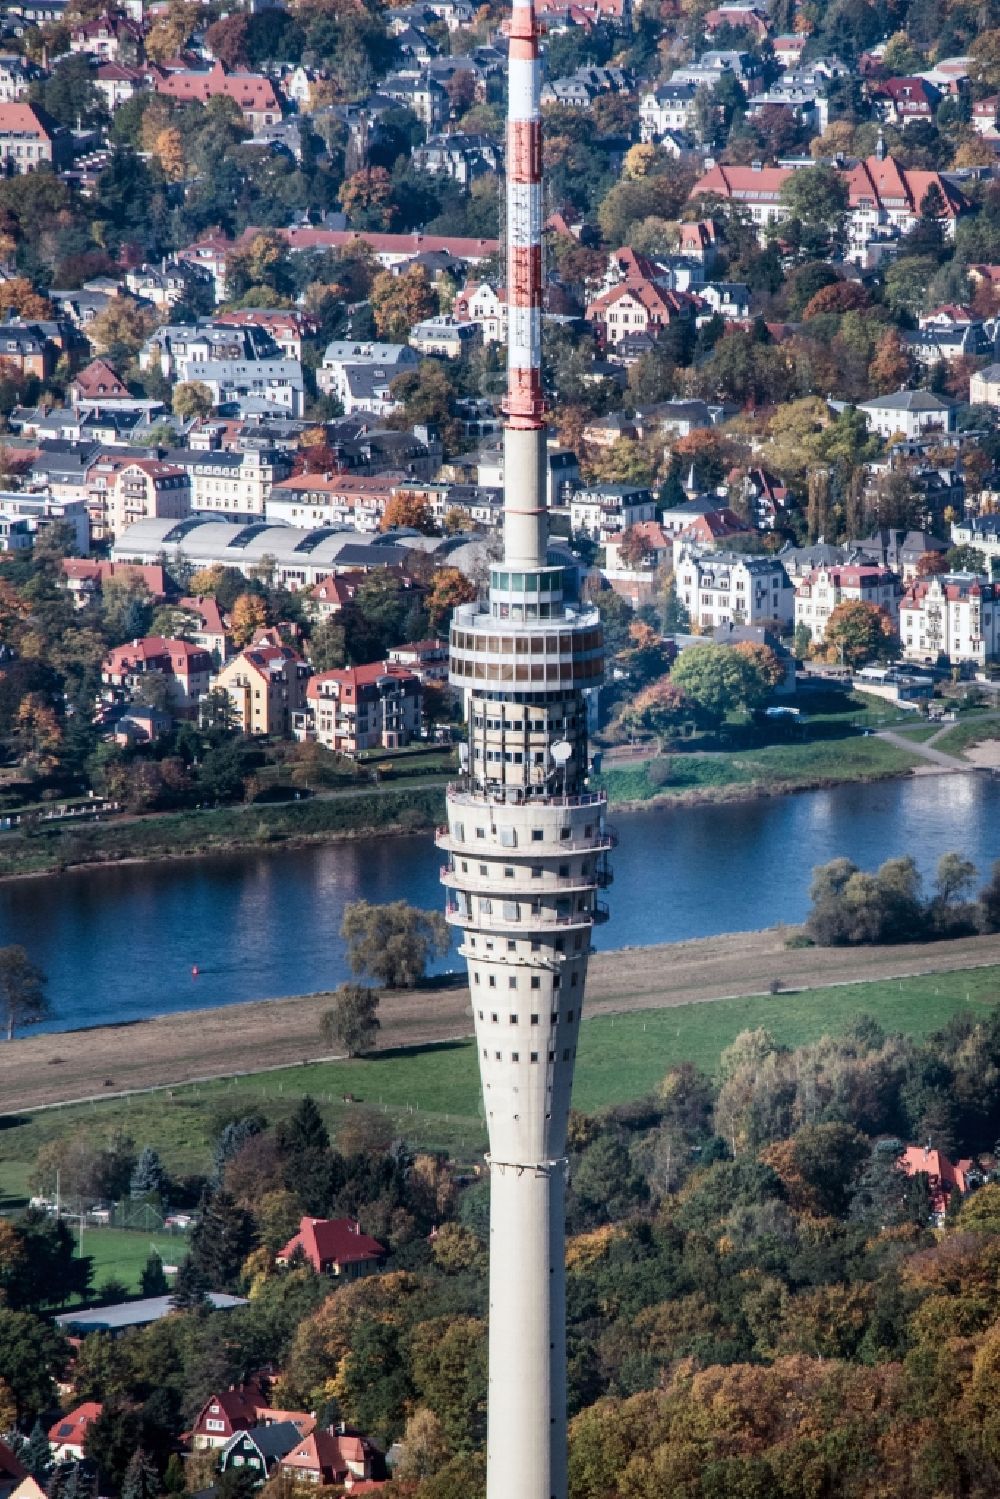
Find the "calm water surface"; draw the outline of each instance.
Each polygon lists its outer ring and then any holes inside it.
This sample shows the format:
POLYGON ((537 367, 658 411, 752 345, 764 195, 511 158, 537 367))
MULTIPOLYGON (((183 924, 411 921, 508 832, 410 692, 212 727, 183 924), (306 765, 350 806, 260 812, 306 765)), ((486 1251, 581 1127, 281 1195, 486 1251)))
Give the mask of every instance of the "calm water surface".
MULTIPOLYGON (((21 942, 48 973, 52 1030, 127 1021, 177 1010, 316 991, 338 985, 348 974, 339 930, 344 906, 351 901, 404 899, 426 908, 440 907, 439 858, 429 835, 230 854, 0 883, 0 945, 21 942)), ((753 929, 804 918, 811 867, 841 854, 871 868, 887 857, 912 852, 928 876, 941 853, 956 848, 985 870, 1000 854, 1000 779, 972 774, 932 776, 719 806, 621 814, 612 818, 620 834, 610 899, 612 920, 596 932, 596 946, 605 949, 753 929)), ((454 953, 439 967, 458 967, 454 953)))

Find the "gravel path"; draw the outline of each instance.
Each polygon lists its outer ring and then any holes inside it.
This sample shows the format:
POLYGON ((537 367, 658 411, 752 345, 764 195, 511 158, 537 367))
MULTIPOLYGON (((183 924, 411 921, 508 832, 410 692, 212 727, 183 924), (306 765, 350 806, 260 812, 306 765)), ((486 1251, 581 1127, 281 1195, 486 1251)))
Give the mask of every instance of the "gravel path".
MULTIPOLYGON (((323 994, 173 1014, 145 1022, 66 1033, 28 1036, 0 1046, 0 1111, 6 1112, 293 1064, 324 1057, 325 1049, 319 1038, 319 1016, 330 1004, 330 995, 323 994)), ((593 958, 587 992, 587 1015, 657 1008, 766 992, 771 981, 778 978, 787 990, 1000 964, 1000 935, 933 944, 865 949, 786 949, 789 928, 778 928, 654 947, 629 948, 593 958)), ((410 1046, 472 1033, 468 988, 458 986, 384 995, 380 1011, 382 1047, 410 1046)))

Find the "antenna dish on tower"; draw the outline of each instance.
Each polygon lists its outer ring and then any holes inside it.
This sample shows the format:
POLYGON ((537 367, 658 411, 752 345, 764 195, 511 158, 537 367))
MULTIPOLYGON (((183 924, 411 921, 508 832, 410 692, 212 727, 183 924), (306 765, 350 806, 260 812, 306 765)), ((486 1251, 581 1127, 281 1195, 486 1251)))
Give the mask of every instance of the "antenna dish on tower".
POLYGON ((561 740, 556 742, 551 746, 550 753, 552 758, 557 766, 565 766, 572 756, 573 752, 573 747, 567 740, 561 740))

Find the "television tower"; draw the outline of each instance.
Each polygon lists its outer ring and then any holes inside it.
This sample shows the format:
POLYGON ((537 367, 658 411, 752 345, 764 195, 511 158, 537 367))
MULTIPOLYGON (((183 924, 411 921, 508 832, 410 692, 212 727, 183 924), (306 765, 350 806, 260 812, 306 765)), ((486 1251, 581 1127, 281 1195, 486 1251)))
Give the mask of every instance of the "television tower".
POLYGON ((456 609, 450 636, 450 681, 464 692, 467 721, 462 780, 448 789, 447 824, 439 833, 448 920, 462 932, 460 951, 467 961, 489 1143, 491 1186, 487 1499, 567 1499, 564 1234, 567 1124, 592 928, 608 916, 596 893, 611 881, 606 859, 615 839, 605 823, 606 796, 589 790, 585 690, 603 679, 603 635, 598 612, 577 602, 573 574, 548 561, 546 432, 541 383, 542 223, 539 33, 532 0, 514 0, 509 36, 509 97, 506 148, 507 202, 508 372, 504 440, 504 560, 491 567, 488 600, 456 609))

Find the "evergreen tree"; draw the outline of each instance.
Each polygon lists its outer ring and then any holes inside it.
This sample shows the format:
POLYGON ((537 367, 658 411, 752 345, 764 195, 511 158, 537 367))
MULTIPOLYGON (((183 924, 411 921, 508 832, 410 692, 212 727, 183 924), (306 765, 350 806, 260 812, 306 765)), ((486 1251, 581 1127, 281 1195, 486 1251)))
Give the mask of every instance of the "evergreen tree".
POLYGON ((213 1176, 217 1183, 221 1181, 226 1163, 238 1154, 250 1139, 263 1131, 265 1121, 254 1115, 250 1115, 229 1123, 222 1129, 216 1143, 213 1162, 213 1176))
POLYGON ((141 1447, 133 1453, 125 1473, 121 1493, 121 1499, 155 1499, 161 1491, 160 1478, 155 1466, 141 1447))
POLYGON ((140 1274, 140 1288, 144 1296, 151 1297, 165 1295, 168 1289, 168 1283, 160 1256, 154 1253, 150 1255, 140 1274))
POLYGON ((190 1254, 181 1261, 175 1280, 171 1296, 171 1304, 175 1309, 187 1311, 203 1309, 209 1305, 207 1298, 207 1279, 190 1254))
POLYGON ((664 591, 662 611, 662 630, 665 635, 684 633, 690 629, 690 613, 679 597, 675 581, 671 580, 664 591))
POLYGON ((211 1290, 233 1289, 238 1283, 244 1260, 258 1242, 252 1214, 237 1204, 230 1193, 219 1190, 203 1201, 201 1216, 191 1235, 191 1258, 211 1290))
POLYGON ((40 1422, 36 1420, 20 1458, 30 1474, 40 1484, 44 1485, 52 1469, 51 1451, 46 1433, 40 1422))
POLYGON ((305 1095, 283 1129, 283 1140, 288 1150, 294 1154, 311 1150, 328 1150, 330 1145, 330 1137, 318 1107, 310 1095, 305 1095))
POLYGON ((157 1151, 149 1146, 144 1146, 132 1172, 130 1184, 130 1195, 134 1198, 156 1196, 162 1199, 166 1196, 166 1173, 157 1151))

